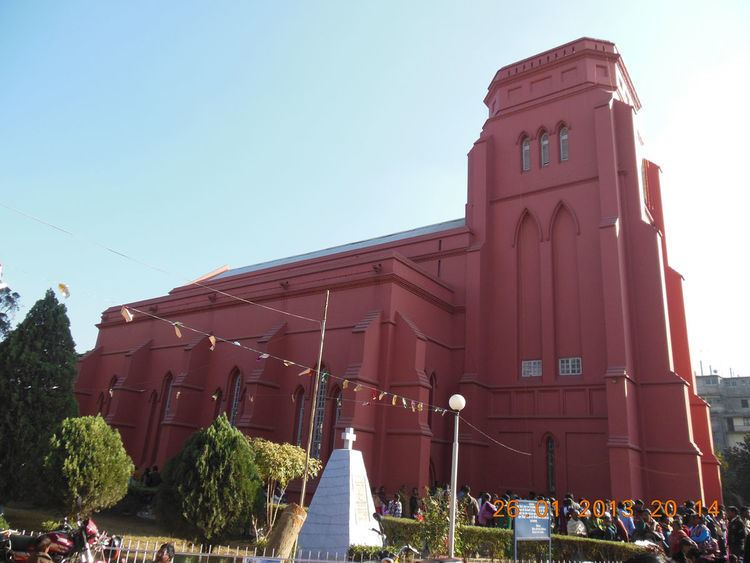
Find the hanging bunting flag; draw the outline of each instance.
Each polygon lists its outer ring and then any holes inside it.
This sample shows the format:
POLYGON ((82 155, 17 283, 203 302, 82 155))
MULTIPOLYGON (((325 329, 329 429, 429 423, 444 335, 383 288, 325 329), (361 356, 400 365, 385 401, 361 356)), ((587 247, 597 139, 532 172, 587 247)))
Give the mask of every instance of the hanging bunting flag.
POLYGON ((357 384, 354 389, 354 392, 357 392, 361 390, 362 386, 359 384, 357 384))
POLYGON ((417 408, 418 412, 422 412, 423 410, 423 404, 424 403, 420 402, 417 404, 417 408))
POLYGON ((294 403, 295 403, 295 393, 292 393, 291 396, 291 402, 294 403))
POLYGON ((126 323, 132 322, 133 318, 133 314, 124 306, 123 305, 120 312, 126 323))
POLYGON ((345 389, 347 389, 349 384, 349 381, 346 379, 344 379, 342 384, 342 388, 345 389))
POLYGON ((410 404, 410 405, 412 412, 416 412, 416 406, 415 401, 412 400, 410 404))
POLYGON ((266 353, 261 353, 257 358, 258 361, 262 360, 267 359, 270 357, 270 354, 266 353))
POLYGON ((306 368, 306 369, 299 373, 298 376, 307 375, 309 375, 312 371, 312 369, 310 368, 306 368))
POLYGON ((442 409, 441 416, 444 416, 447 412, 447 410, 446 409, 442 409))
POLYGON ((249 399, 249 400, 252 404, 254 401, 254 397, 252 394, 249 399))
POLYGON ((175 333, 178 338, 182 338, 182 334, 179 327, 181 326, 181 323, 177 322, 174 322, 173 324, 175 331, 175 333))
POLYGON ((364 406, 369 406, 370 404, 370 402, 368 401, 366 401, 361 404, 364 406))
POLYGON ((383 391, 382 390, 378 396, 378 400, 382 400, 382 399, 386 393, 383 391))
POLYGON ((210 351, 213 351, 216 345, 217 340, 215 336, 213 335, 209 335, 208 339, 211 344, 210 349, 210 351))
POLYGON ((392 406, 395 406, 397 401, 397 396, 395 395, 393 395, 392 400, 392 406))
POLYGON ((240 342, 238 341, 233 341, 232 344, 236 346, 240 347, 242 346, 240 342))
POLYGON ((375 401, 378 400, 378 396, 374 391, 371 395, 371 401, 375 401))
POLYGON ((283 364, 285 367, 289 367, 291 364, 292 366, 292 362, 288 360, 283 360, 283 364))
POLYGON ((406 399, 402 397, 401 399, 403 407, 406 408, 407 408, 407 403, 406 399))
POLYGON ((58 288, 61 293, 66 299, 70 296, 70 292, 68 286, 64 283, 58 283, 58 288))

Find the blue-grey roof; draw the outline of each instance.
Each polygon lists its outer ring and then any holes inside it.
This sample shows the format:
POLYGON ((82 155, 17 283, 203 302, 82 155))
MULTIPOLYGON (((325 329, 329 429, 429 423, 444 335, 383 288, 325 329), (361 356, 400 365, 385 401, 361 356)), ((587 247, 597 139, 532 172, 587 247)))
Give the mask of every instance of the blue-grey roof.
POLYGON ((253 272, 315 258, 362 249, 383 244, 448 230, 463 227, 465 223, 465 218, 448 221, 374 238, 333 247, 321 250, 261 263, 228 270, 216 276, 212 280, 222 279, 237 275, 253 272))

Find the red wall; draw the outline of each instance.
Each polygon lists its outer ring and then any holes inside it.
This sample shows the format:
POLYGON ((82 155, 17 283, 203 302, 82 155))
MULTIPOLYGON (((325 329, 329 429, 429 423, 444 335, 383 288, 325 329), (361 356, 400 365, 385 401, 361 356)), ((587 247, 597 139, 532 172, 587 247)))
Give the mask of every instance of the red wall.
MULTIPOLYGON (((222 291, 304 316, 320 318, 325 289, 332 290, 324 364, 334 376, 352 381, 346 390, 336 378, 329 382, 328 396, 343 393, 339 422, 332 400, 327 406, 321 450, 325 459, 345 426, 354 426, 372 484, 419 486, 449 478, 452 417, 371 400, 370 393, 352 391, 356 381, 425 403, 446 406, 449 395, 459 391, 468 398, 464 417, 493 440, 463 424, 460 477, 475 490, 513 490, 577 494, 591 498, 719 498, 721 491, 706 405, 694 394, 680 276, 668 266, 658 167, 642 159, 634 117, 641 104, 613 43, 582 39, 500 69, 485 98, 491 114, 468 157, 468 192, 465 223, 394 241, 314 257, 204 282, 222 291), (582 357, 582 375, 558 375, 559 357, 582 357), (541 377, 521 377, 521 360, 542 359, 541 377), (521 143, 525 136, 531 141, 531 170, 521 170, 521 143), (560 161, 559 131, 566 126, 569 134, 569 160, 560 161), (550 164, 542 167, 538 142, 546 132, 550 142, 550 164), (532 455, 522 455, 499 445, 497 441, 532 455)), ((302 392, 306 438, 311 380, 296 369, 224 343, 211 353, 208 339, 185 330, 178 340, 171 325, 140 314, 126 325, 116 308, 104 311, 96 348, 81 361, 77 390, 82 413, 101 412, 119 429, 136 465, 163 464, 190 434, 230 407, 235 373, 241 381, 237 427, 248 434, 293 442, 302 392)), ((320 333, 316 324, 245 304, 201 287, 186 286, 133 307, 305 365, 315 364, 320 333)))

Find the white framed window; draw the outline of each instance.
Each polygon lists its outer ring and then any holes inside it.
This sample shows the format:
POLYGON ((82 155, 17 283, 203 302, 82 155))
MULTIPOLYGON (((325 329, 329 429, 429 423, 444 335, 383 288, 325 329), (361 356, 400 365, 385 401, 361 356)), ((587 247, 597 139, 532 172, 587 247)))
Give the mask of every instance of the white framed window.
POLYGON ((559 132, 560 154, 560 161, 567 161, 569 156, 568 139, 568 127, 562 127, 559 132))
POLYGON ((523 360, 521 364, 521 377, 538 377, 542 376, 542 359, 534 359, 532 360, 523 360))
POLYGON ((743 420, 743 426, 750 426, 750 417, 744 417, 743 420))
POLYGON ((546 132, 542 134, 540 141, 541 165, 544 166, 548 166, 550 161, 549 156, 549 136, 546 132))
POLYGON ((563 376, 566 375, 582 375, 582 361, 581 357, 570 357, 566 358, 559 358, 559 375, 563 376))
POLYGON ((522 142, 522 171, 529 171, 531 167, 530 156, 530 141, 528 138, 524 138, 522 142))

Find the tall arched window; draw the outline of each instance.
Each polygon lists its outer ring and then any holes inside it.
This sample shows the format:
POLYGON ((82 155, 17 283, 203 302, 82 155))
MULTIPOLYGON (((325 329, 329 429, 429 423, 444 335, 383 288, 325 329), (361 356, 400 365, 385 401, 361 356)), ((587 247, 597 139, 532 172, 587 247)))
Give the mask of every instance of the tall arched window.
POLYGON ((242 381, 241 375, 239 371, 236 371, 230 384, 230 394, 228 404, 228 416, 230 424, 234 426, 236 425, 240 405, 242 381))
POLYGON ((527 137, 525 137, 522 142, 522 170, 526 171, 530 170, 531 166, 530 157, 530 139, 527 137))
POLYGON ((569 156, 568 141, 568 128, 564 126, 559 130, 560 155, 560 161, 567 161, 569 156))
POLYGON ((311 455, 316 458, 320 459, 326 404, 328 373, 323 366, 320 371, 320 375, 316 406, 314 418, 313 433, 313 438, 311 446, 311 455))
POLYGON ((547 486, 549 493, 554 494, 556 489, 555 470, 555 447, 554 440, 550 435, 546 441, 547 476, 547 486))
POLYGON ((164 420, 169 413, 172 406, 173 377, 172 377, 171 373, 166 375, 162 390, 163 395, 162 398, 162 407, 161 420, 164 420))
POLYGON ((342 409, 342 393, 340 388, 335 387, 330 396, 332 400, 331 410, 329 438, 328 444, 329 454, 334 448, 337 433, 336 432, 336 427, 340 418, 342 409))
POLYGON ((550 163, 549 154, 549 136, 546 132, 541 135, 540 142, 541 166, 546 166, 550 163))
POLYGON ((295 422, 293 430, 293 441, 297 446, 301 446, 303 441, 304 414, 305 410, 305 405, 304 390, 301 386, 294 394, 294 399, 296 406, 296 413, 295 422))

